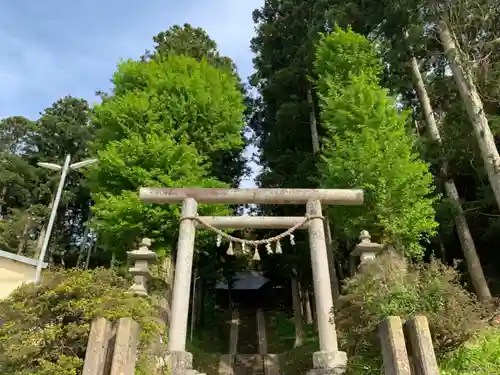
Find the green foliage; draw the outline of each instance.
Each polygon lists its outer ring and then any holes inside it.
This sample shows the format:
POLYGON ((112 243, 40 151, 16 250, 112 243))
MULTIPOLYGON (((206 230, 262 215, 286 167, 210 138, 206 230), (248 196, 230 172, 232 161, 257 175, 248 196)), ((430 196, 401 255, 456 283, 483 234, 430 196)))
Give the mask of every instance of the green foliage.
POLYGON ((88 102, 83 99, 67 96, 60 99, 55 102, 41 113, 41 117, 35 123, 35 131, 30 139, 30 143, 34 151, 32 157, 38 160, 43 159, 44 161, 57 162, 62 164, 66 155, 70 154, 75 162, 82 158, 88 157, 90 142, 94 134, 94 126, 90 121, 90 108, 88 102))
POLYGON ((500 373, 500 330, 497 328, 490 328, 482 331, 472 340, 448 355, 446 355, 440 363, 440 375, 487 375, 500 373))
POLYGON ((27 284, 17 289, 6 299, 0 301, 0 315, 4 323, 0 328, 0 372, 5 375, 74 375, 81 374, 91 321, 97 317, 104 317, 113 321, 123 317, 131 317, 141 324, 143 331, 142 338, 144 345, 155 334, 159 333, 157 325, 152 318, 155 310, 146 299, 137 297, 126 291, 127 283, 112 270, 100 269, 89 271, 72 269, 64 271, 45 272, 41 285, 27 284))
MULTIPOLYGON (((3 249, 31 256, 36 252, 36 242, 49 211, 47 207, 51 202, 59 180, 59 173, 39 167, 35 164, 40 161, 62 164, 67 154, 71 154, 73 162, 80 161, 89 156, 89 142, 93 135, 94 128, 89 119, 89 104, 84 100, 68 96, 58 100, 42 112, 39 120, 33 121, 17 116, 11 117, 0 121, 0 195, 1 205, 0 214, 5 215, 0 230, 0 243, 4 245, 3 249)), ((89 212, 90 195, 81 174, 73 172, 68 175, 60 205, 62 210, 57 217, 52 235, 50 255, 66 264, 74 264, 84 228, 82 224, 87 220, 89 212)))
POLYGON ((432 177, 427 164, 420 159, 413 146, 414 139, 406 132, 407 113, 398 111, 394 100, 379 85, 376 78, 380 73, 380 65, 375 51, 365 38, 350 31, 337 30, 333 34, 323 37, 318 47, 315 65, 318 75, 317 86, 320 91, 321 116, 327 135, 324 140, 322 177, 324 186, 328 188, 362 188, 365 192, 366 204, 359 208, 338 207, 331 211, 332 220, 344 223, 340 231, 350 238, 357 236, 362 229, 367 229, 382 242, 390 242, 406 253, 417 257, 422 255, 420 241, 433 235, 437 226, 433 204, 437 200, 433 195, 432 177))
POLYGON ((35 127, 33 122, 25 118, 19 116, 15 116, 0 120, 0 216, 9 217, 12 210, 27 208, 34 200, 38 191, 36 187, 39 181, 37 169, 26 160, 25 156, 30 153, 32 149, 28 141, 35 127))
POLYGON ((25 255, 32 255, 35 247, 36 241, 33 236, 46 211, 42 205, 38 204, 38 195, 40 191, 41 176, 39 170, 29 162, 28 157, 33 153, 33 146, 30 142, 35 130, 35 123, 23 117, 15 116, 0 120, 0 246, 2 250, 14 252, 25 255))
POLYGON ((25 210, 14 208, 10 209, 7 214, 7 220, 0 220, 0 249, 19 254, 32 257, 35 255, 38 238, 31 235, 35 228, 39 227, 41 223, 41 218, 47 209, 45 207, 38 205, 32 205, 29 209, 25 210))
MULTIPOLYGON (((262 168, 256 182, 258 186, 269 188, 319 188, 317 158, 313 151, 312 134, 311 128, 317 119, 313 112, 316 108, 314 88, 308 78, 312 72, 315 42, 319 39, 318 32, 324 31, 324 14, 329 5, 325 1, 309 0, 291 0, 289 1, 265 1, 260 9, 254 10, 253 17, 257 32, 251 43, 251 48, 255 55, 254 61, 255 72, 250 79, 251 83, 260 94, 252 103, 252 115, 248 124, 254 132, 254 141, 260 152, 259 163, 262 168), (308 102, 308 93, 312 94, 313 103, 308 102)), ((301 246, 302 234, 297 234, 297 246, 285 249, 282 257, 264 259, 263 263, 268 270, 274 269, 288 278, 295 269, 303 277, 302 269, 307 269, 310 261, 306 247, 301 246)), ((304 206, 286 206, 268 205, 259 207, 260 214, 289 216, 304 215, 304 206)), ((317 130, 322 134, 322 127, 316 126, 317 130)))
POLYGON ((351 80, 361 76, 368 82, 378 84, 382 70, 382 64, 373 44, 367 38, 360 34, 353 32, 350 28, 345 31, 336 26, 333 32, 329 34, 321 34, 321 38, 317 44, 314 67, 317 77, 318 75, 317 86, 319 93, 323 94, 328 92, 336 87, 340 90, 345 86, 351 84, 351 80))
MULTIPOLYGON (((91 156, 90 143, 95 134, 95 128, 90 119, 91 110, 88 102, 82 99, 67 96, 58 100, 42 112, 40 117, 35 123, 35 129, 29 141, 33 152, 26 156, 33 166, 40 161, 55 163, 62 165, 67 154, 71 155, 72 164, 87 159, 91 156)), ((51 256, 61 259, 61 263, 72 265, 76 263, 77 254, 80 249, 80 244, 84 230, 84 223, 89 219, 91 198, 84 175, 79 171, 71 171, 67 176, 60 206, 65 208, 58 214, 52 235, 51 246, 51 256)), ((37 201, 49 207, 58 185, 60 176, 58 172, 36 167, 41 177, 38 188, 40 192, 37 201)), ((48 214, 44 219, 48 220, 48 214)))
MULTIPOLYGON (((317 187, 317 169, 314 164, 310 122, 310 107, 307 101, 307 91, 312 88, 306 77, 311 73, 314 53, 314 42, 317 38, 317 20, 322 19, 323 9, 317 9, 319 2, 313 1, 289 1, 282 3, 266 1, 263 7, 254 11, 253 17, 257 28, 257 35, 252 39, 251 47, 256 56, 254 60, 256 71, 251 79, 252 85, 259 90, 261 97, 253 103, 254 115, 251 120, 250 124, 261 152, 260 159, 263 169, 257 180, 261 187, 317 187), (295 17, 302 13, 305 17, 295 17)), ((296 207, 272 207, 271 210, 281 215, 295 215, 298 211, 296 207)))
MULTIPOLYGON (((206 31, 200 28, 195 28, 188 24, 184 24, 183 26, 175 25, 153 37, 155 44, 154 53, 147 52, 143 59, 146 61, 153 59, 160 61, 173 55, 179 55, 191 57, 198 61, 205 61, 220 70, 225 72, 234 77, 238 90, 245 96, 246 90, 237 73, 235 63, 228 57, 222 56, 218 50, 216 42, 210 38, 206 31)), ((218 151, 211 156, 213 173, 220 181, 228 183, 233 187, 238 187, 241 178, 249 171, 245 165, 245 160, 242 147, 238 145, 229 150, 226 149, 218 151)), ((240 135, 242 142, 247 142, 242 131, 240 135)))
POLYGON ((405 260, 394 254, 384 254, 374 261, 363 264, 356 275, 345 281, 343 292, 335 307, 335 318, 340 334, 341 347, 345 348, 350 356, 365 364, 371 361, 380 366, 380 351, 376 331, 381 321, 388 316, 399 316, 404 320, 413 315, 424 315, 428 318, 436 352, 440 357, 466 342, 481 326, 486 309, 477 302, 474 296, 460 286, 458 272, 453 268, 446 266, 435 260, 428 264, 410 264, 405 260))
POLYGON ((162 56, 177 55, 183 55, 191 57, 199 61, 206 59, 212 65, 219 69, 231 74, 235 74, 236 68, 231 59, 227 57, 221 56, 217 48, 216 42, 210 38, 206 31, 201 28, 193 27, 189 24, 184 24, 183 26, 175 25, 166 31, 163 31, 152 38, 155 43, 154 50, 154 54, 147 53, 145 58, 161 58, 162 56))
POLYGON ((235 79, 204 61, 198 62, 192 58, 184 56, 170 56, 161 61, 137 62, 129 60, 120 64, 113 78, 113 96, 107 98, 102 105, 96 106, 94 122, 101 127, 98 136, 99 142, 105 144, 110 141, 120 139, 136 133, 145 134, 149 133, 166 134, 175 141, 185 141, 194 143, 201 155, 211 156, 212 152, 243 146, 240 134, 243 127, 243 95, 237 90, 235 79))
MULTIPOLYGON (((114 86, 113 95, 105 98, 102 104, 95 107, 94 122, 100 127, 95 144, 99 160, 99 166, 93 169, 89 175, 94 197, 95 228, 99 231, 104 245, 121 257, 141 236, 151 237, 159 252, 168 252, 175 241, 178 222, 179 208, 171 205, 156 206, 142 203, 138 196, 138 189, 145 186, 156 187, 221 187, 226 186, 215 178, 212 168, 211 157, 221 151, 243 147, 240 134, 243 127, 243 99, 234 78, 203 61, 199 62, 190 57, 171 55, 163 59, 139 62, 129 61, 121 63, 113 79, 114 86)), ((210 214, 225 212, 222 206, 210 206, 200 209, 210 214)))

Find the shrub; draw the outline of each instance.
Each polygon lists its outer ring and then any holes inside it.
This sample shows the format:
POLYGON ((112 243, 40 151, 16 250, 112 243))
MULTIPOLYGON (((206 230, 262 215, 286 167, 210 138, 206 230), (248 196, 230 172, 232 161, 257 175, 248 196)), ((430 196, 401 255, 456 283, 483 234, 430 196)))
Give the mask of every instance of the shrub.
POLYGON ((25 284, 16 290, 6 299, 0 301, 0 317, 4 322, 0 329, 0 374, 5 375, 74 375, 81 374, 91 322, 95 317, 104 317, 113 320, 123 317, 131 317, 138 321, 143 329, 142 339, 145 344, 158 330, 158 326, 151 318, 154 312, 153 306, 145 299, 137 297, 127 292, 126 280, 110 269, 97 269, 90 271, 71 269, 45 273, 41 285, 25 284))
POLYGON ((381 357, 376 331, 383 318, 391 315, 400 316, 403 320, 412 315, 421 314, 428 318, 437 355, 441 356, 463 344, 482 326, 485 308, 476 301, 475 297, 460 285, 456 269, 446 266, 435 259, 428 264, 410 264, 405 260, 396 255, 384 254, 374 261, 362 265, 358 273, 346 281, 343 295, 337 300, 335 316, 341 343, 351 357, 362 357, 364 363, 381 357))

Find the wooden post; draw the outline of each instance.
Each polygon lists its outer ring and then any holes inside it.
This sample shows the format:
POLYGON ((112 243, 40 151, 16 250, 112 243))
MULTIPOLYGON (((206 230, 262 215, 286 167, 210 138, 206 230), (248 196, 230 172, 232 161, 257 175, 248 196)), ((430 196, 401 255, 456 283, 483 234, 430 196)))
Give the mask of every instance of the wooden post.
POLYGON ((412 316, 405 324, 405 334, 410 345, 411 355, 416 375, 439 375, 439 369, 434 350, 430 331, 427 319, 425 316, 412 316))
POLYGON ((406 346, 401 319, 396 316, 390 316, 383 321, 379 329, 379 336, 381 345, 385 375, 411 375, 411 371, 406 346))
POLYGON ((83 375, 105 375, 104 372, 108 350, 109 343, 112 327, 111 323, 106 318, 99 318, 92 321, 91 328, 86 351, 85 360, 83 370, 83 375))
POLYGON ((110 375, 134 375, 137 356, 137 348, 139 340, 140 328, 139 324, 131 318, 121 318, 117 323, 117 329, 113 357, 111 364, 111 368, 110 375))

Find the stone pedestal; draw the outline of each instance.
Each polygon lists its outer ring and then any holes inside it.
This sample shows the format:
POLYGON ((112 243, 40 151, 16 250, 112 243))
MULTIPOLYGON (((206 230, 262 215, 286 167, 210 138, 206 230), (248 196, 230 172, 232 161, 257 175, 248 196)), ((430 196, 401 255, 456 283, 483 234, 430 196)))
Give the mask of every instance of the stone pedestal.
POLYGON ((345 374, 346 370, 347 362, 347 354, 342 351, 319 351, 314 353, 313 354, 313 370, 309 371, 307 375, 341 375, 345 374))
POLYGON ((182 351, 172 351, 167 354, 168 357, 167 362, 172 371, 172 375, 197 375, 199 372, 193 369, 193 357, 190 352, 182 351))

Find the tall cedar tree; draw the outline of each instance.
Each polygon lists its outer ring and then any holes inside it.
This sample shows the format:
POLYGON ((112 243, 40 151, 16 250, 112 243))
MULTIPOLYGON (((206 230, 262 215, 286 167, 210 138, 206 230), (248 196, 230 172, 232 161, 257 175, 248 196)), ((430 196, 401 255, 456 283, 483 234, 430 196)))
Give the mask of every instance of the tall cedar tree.
MULTIPOLYGON (((438 186, 447 196, 437 207, 437 218, 440 224, 439 236, 435 240, 436 249, 445 262, 464 255, 474 289, 481 299, 489 298, 490 294, 481 267, 489 274, 490 285, 494 281, 491 277, 498 265, 498 259, 489 250, 492 243, 498 242, 500 221, 497 216, 498 210, 480 149, 483 145, 470 135, 474 130, 458 88, 461 74, 455 63, 455 74, 451 68, 452 57, 445 55, 438 20, 444 21, 452 33, 462 65, 472 75, 473 83, 479 91, 490 130, 498 140, 499 130, 499 96, 492 88, 496 86, 500 72, 500 54, 494 46, 500 34, 497 15, 500 9, 489 1, 471 1, 445 3, 438 9, 435 2, 424 0, 409 0, 397 5, 390 1, 368 2, 351 1, 349 6, 339 3, 330 8, 336 19, 343 24, 352 24, 356 29, 376 38, 382 50, 386 69, 384 82, 400 99, 400 103, 413 111, 417 132, 425 137, 421 142, 422 156, 432 164, 438 186)), ((472 96, 467 93, 465 103, 472 96)))
POLYGON ((332 212, 332 218, 344 223, 340 231, 348 237, 353 237, 363 229, 369 230, 374 237, 385 243, 391 243, 406 254, 416 257, 423 256, 421 240, 428 240, 435 232, 437 224, 434 220, 435 211, 433 205, 437 198, 433 194, 432 177, 427 164, 421 160, 414 148, 414 138, 407 133, 408 112, 399 112, 395 102, 379 84, 382 68, 379 57, 370 42, 362 35, 336 28, 334 32, 322 38, 316 50, 315 70, 318 77, 316 83, 320 97, 322 123, 327 133, 323 155, 322 181, 325 187, 351 188, 358 187, 365 191, 366 201, 365 206, 357 208, 336 207, 332 212))

